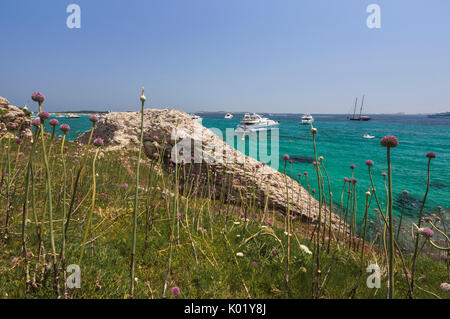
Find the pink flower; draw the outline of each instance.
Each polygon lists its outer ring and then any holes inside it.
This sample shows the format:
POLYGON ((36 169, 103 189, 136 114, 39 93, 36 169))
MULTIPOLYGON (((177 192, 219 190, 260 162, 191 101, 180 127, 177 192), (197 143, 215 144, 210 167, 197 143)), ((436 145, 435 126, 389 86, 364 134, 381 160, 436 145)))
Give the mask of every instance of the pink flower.
POLYGON ((286 154, 284 155, 283 156, 283 160, 286 161, 290 160, 290 156, 286 154))
POLYGON ((34 92, 31 97, 33 101, 40 103, 43 103, 45 99, 45 97, 42 93, 38 92, 34 92))
POLYGON ((424 228, 419 228, 418 231, 419 234, 422 235, 427 238, 432 238, 434 235, 434 231, 431 229, 427 227, 422 227, 424 228))
POLYGON ((381 144, 383 147, 394 148, 397 146, 398 146, 399 142, 398 139, 394 136, 386 136, 381 139, 381 144))
POLYGON ((408 193, 408 191, 406 190, 404 190, 402 191, 403 195, 407 195, 408 193))
POLYGON ((50 125, 55 127, 56 126, 60 123, 59 122, 57 119, 51 119, 49 122, 50 125))
POLYGON ((352 170, 355 169, 355 165, 353 164, 351 165, 350 166, 350 167, 352 170))
POLYGON ((374 162, 371 160, 367 160, 366 163, 367 166, 370 167, 374 165, 374 162))
POLYGON ((39 118, 36 118, 32 120, 32 125, 36 127, 40 127, 41 122, 39 118))
POLYGON ((43 121, 47 120, 50 116, 50 114, 49 113, 45 111, 42 111, 38 113, 38 117, 43 121))
POLYGON ((92 123, 94 123, 98 122, 99 118, 95 115, 91 115, 89 119, 92 123))
POLYGON ((95 138, 93 142, 94 146, 98 146, 97 147, 105 145, 104 144, 104 142, 102 138, 95 138))
POLYGON ((70 126, 67 124, 63 124, 58 128, 65 134, 67 134, 70 130, 70 126))
POLYGON ((125 183, 121 185, 120 186, 121 189, 125 189, 128 188, 128 184, 125 183))
POLYGON ((430 153, 427 153, 426 157, 430 159, 436 158, 436 154, 432 152, 428 152, 430 153))
POLYGON ((171 290, 171 294, 175 297, 179 296, 180 292, 180 288, 177 286, 173 287, 171 290))

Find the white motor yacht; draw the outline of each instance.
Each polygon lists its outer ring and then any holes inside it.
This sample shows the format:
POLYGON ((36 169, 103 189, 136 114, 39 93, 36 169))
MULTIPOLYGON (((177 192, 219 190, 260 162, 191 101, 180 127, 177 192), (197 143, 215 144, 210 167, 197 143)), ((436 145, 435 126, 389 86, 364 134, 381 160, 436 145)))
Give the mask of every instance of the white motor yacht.
POLYGON ((191 119, 195 120, 199 123, 202 124, 202 120, 204 119, 199 116, 195 114, 189 114, 191 115, 191 119))
POLYGON ((273 126, 275 126, 279 124, 279 122, 270 119, 265 117, 263 117, 255 113, 254 112, 251 116, 250 113, 246 113, 244 117, 241 121, 236 130, 236 132, 245 132, 263 130, 273 126))
POLYGON ((227 113, 224 118, 227 119, 232 119, 234 117, 233 114, 229 113, 227 113))
POLYGON ((314 118, 308 113, 306 114, 304 114, 301 119, 301 124, 306 125, 306 124, 310 124, 314 122, 314 118))

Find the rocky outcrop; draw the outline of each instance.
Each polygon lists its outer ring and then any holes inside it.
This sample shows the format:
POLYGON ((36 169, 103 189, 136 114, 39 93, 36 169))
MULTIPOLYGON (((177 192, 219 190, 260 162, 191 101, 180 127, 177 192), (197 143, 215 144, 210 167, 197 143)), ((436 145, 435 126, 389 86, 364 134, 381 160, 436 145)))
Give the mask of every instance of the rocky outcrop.
POLYGON ((31 137, 31 124, 30 113, 22 109, 12 105, 10 103, 6 98, 0 97, 0 137, 8 133, 8 131, 13 134, 15 134, 20 137, 31 137))
MULTIPOLYGON (((291 178, 287 177, 271 167, 243 154, 227 144, 219 137, 210 130, 200 124, 184 112, 174 110, 144 109, 144 151, 148 157, 163 157, 167 168, 174 165, 170 161, 181 162, 186 165, 191 165, 189 172, 199 173, 207 171, 214 176, 214 180, 219 190, 225 187, 228 200, 238 203, 246 196, 246 202, 252 200, 262 208, 266 205, 266 200, 270 210, 274 209, 283 213, 287 214, 287 192, 289 196, 289 210, 292 215, 316 223, 318 214, 318 202, 304 188, 291 178)), ((103 137, 105 144, 110 149, 118 149, 131 145, 138 146, 140 131, 140 112, 113 112, 106 115, 98 122, 94 131, 94 137, 103 137)), ((89 132, 85 132, 77 140, 82 143, 87 143, 89 136, 89 132)), ((339 218, 332 213, 332 224, 337 227, 339 218)))

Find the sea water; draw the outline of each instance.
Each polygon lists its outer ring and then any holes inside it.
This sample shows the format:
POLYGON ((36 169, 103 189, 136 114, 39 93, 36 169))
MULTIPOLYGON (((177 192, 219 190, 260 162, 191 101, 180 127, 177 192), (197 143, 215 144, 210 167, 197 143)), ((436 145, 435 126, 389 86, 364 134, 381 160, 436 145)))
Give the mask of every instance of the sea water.
MULTIPOLYGON (((408 193, 406 204, 405 217, 414 220, 418 214, 427 187, 427 152, 434 152, 438 156, 431 162, 431 183, 424 211, 425 216, 435 213, 438 205, 443 207, 445 213, 450 209, 450 119, 429 118, 424 115, 372 115, 372 120, 367 122, 349 121, 345 115, 313 115, 315 119, 314 125, 317 129, 316 142, 318 156, 322 156, 330 179, 333 197, 336 207, 340 204, 344 178, 353 176, 349 165, 355 164, 354 176, 357 180, 357 216, 361 219, 364 213, 365 201, 365 192, 370 189, 370 180, 365 162, 369 159, 375 162, 371 169, 381 206, 384 211, 386 204, 386 193, 382 173, 387 172, 386 149, 380 145, 380 139, 386 135, 395 135, 399 140, 399 145, 391 151, 394 208, 396 215, 399 215, 402 207, 402 191, 407 189, 408 193), (374 139, 363 139, 364 134, 374 135, 374 139)), ((317 178, 314 167, 311 162, 314 158, 314 150, 309 125, 300 125, 301 114, 261 114, 279 122, 279 146, 278 171, 284 172, 283 154, 288 154, 293 160, 292 166, 287 164, 287 174, 298 180, 298 173, 308 172, 308 184, 317 191, 317 178)), ((202 113, 203 125, 209 128, 216 128, 223 132, 224 137, 226 128, 236 128, 244 114, 235 114, 234 119, 224 119, 224 113, 202 113)), ((72 128, 67 138, 72 139, 92 127, 88 116, 82 116, 78 119, 57 118, 60 122, 69 124, 72 128)), ((370 205, 369 216, 374 216, 375 200, 370 205)), ((328 200, 328 186, 325 178, 325 192, 328 200)), ((301 176, 301 183, 306 186, 304 176, 301 176)), ((347 194, 343 197, 345 203, 347 194)))

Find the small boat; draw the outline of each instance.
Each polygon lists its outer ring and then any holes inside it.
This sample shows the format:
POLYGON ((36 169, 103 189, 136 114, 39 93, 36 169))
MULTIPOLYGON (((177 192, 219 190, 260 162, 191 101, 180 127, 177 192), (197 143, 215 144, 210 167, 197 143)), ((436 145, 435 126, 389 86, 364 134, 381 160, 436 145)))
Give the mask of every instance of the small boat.
POLYGON ((314 118, 312 117, 310 113, 307 113, 302 116, 300 124, 304 125, 313 123, 314 122, 314 118))
POLYGON ((80 116, 76 114, 75 114, 70 113, 66 115, 66 117, 67 119, 80 118, 80 116))
POLYGON ((362 101, 360 109, 360 113, 358 117, 356 114, 356 110, 357 106, 358 98, 356 98, 355 103, 353 116, 352 117, 348 117, 349 120, 354 121, 367 121, 371 120, 371 118, 370 116, 366 116, 362 115, 362 111, 364 103, 364 100, 365 96, 363 95, 362 101))
POLYGON ((195 114, 190 114, 191 118, 192 119, 196 121, 201 124, 202 124, 202 120, 204 120, 199 116, 195 114))
POLYGON ((232 119, 234 117, 233 114, 229 113, 227 113, 224 118, 227 119, 232 119))
POLYGON ((278 125, 280 123, 277 121, 275 121, 265 117, 263 117, 255 113, 254 112, 251 116, 250 113, 246 113, 238 126, 236 130, 237 133, 240 133, 253 132, 266 129, 270 127, 278 125))
POLYGON ((368 139, 372 139, 376 137, 374 136, 369 134, 365 134, 364 133, 363 138, 368 139))

